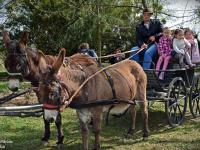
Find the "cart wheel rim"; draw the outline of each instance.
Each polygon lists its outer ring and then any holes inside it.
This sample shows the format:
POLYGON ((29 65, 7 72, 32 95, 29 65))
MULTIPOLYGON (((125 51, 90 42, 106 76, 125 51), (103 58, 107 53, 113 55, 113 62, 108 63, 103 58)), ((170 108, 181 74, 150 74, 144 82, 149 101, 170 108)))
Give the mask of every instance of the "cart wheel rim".
POLYGON ((192 117, 196 117, 200 116, 200 76, 197 76, 193 81, 192 87, 190 91, 190 98, 189 103, 191 114, 194 116, 192 117))
POLYGON ((169 86, 168 93, 167 97, 171 99, 165 103, 165 109, 167 116, 168 121, 171 126, 175 126, 180 125, 183 121, 185 114, 187 106, 187 91, 185 86, 185 82, 179 77, 177 77, 172 80, 169 86))

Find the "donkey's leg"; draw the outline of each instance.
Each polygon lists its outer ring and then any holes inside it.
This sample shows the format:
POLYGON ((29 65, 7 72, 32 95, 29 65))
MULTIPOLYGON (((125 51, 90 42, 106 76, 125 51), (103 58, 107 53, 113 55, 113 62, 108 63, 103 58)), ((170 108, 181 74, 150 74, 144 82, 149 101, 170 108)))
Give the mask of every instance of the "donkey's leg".
POLYGON ((148 137, 149 132, 148 125, 148 110, 147 101, 145 100, 144 102, 140 104, 141 110, 143 121, 143 137, 144 139, 148 137))
POLYGON ((131 105, 130 107, 131 121, 130 127, 128 131, 128 134, 133 135, 135 130, 136 114, 137 112, 135 107, 137 106, 135 105, 131 105))
POLYGON ((88 110, 77 110, 77 114, 80 122, 81 132, 82 136, 83 150, 88 150, 88 137, 89 131, 88 126, 87 124, 89 120, 91 117, 88 113, 88 110))
POLYGON ((100 138, 101 124, 101 111, 97 111, 96 109, 96 112, 93 112, 93 132, 95 136, 94 150, 100 150, 100 138))
POLYGON ((44 138, 43 136, 42 141, 47 142, 50 137, 50 122, 48 121, 44 118, 44 113, 43 115, 43 119, 45 127, 44 138))
POLYGON ((87 123, 85 123, 80 120, 80 124, 82 137, 83 146, 83 150, 88 150, 88 136, 89 132, 88 128, 87 123))
POLYGON ((63 144, 64 135, 62 129, 62 120, 61 115, 62 114, 58 113, 55 123, 57 128, 58 135, 58 139, 57 144, 63 144))

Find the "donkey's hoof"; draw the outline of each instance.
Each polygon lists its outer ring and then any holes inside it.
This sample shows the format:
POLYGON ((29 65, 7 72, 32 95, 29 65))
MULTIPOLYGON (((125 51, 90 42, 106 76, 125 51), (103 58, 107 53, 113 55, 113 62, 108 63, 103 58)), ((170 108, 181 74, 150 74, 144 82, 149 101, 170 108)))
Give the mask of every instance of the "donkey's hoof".
POLYGON ((128 135, 132 135, 133 137, 135 130, 133 129, 129 129, 127 133, 128 135))
POLYGON ((148 137, 143 137, 143 141, 147 141, 148 139, 148 137))
POLYGON ((57 144, 57 149, 63 149, 63 144, 57 144))
POLYGON ((91 150, 100 150, 100 146, 99 148, 94 148, 91 150))
POLYGON ((144 132, 143 137, 144 142, 145 141, 148 140, 149 132, 144 132))
POLYGON ((129 133, 125 134, 125 138, 130 139, 131 139, 135 136, 132 134, 127 134, 129 133))
POLYGON ((42 145, 44 146, 48 146, 48 141, 41 141, 42 145))

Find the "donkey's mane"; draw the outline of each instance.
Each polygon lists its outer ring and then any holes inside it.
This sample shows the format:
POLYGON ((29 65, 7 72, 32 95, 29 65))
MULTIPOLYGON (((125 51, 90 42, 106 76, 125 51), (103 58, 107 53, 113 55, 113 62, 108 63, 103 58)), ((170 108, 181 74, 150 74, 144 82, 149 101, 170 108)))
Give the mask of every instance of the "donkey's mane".
MULTIPOLYGON (((39 50, 37 49, 32 48, 28 47, 27 49, 29 54, 31 55, 29 56, 33 58, 32 59, 36 65, 38 65, 39 59, 39 50)), ((47 64, 52 64, 57 58, 57 56, 47 55, 45 55, 45 59, 47 64)))
POLYGON ((97 64, 96 60, 93 58, 84 54, 75 54, 68 58, 66 58, 66 61, 64 65, 63 72, 65 74, 63 74, 69 82, 75 82, 70 84, 82 83, 86 78, 88 76, 87 67, 91 66, 95 66, 96 69, 97 64))
POLYGON ((97 64, 96 60, 94 59, 96 58, 93 58, 87 55, 79 53, 73 55, 69 58, 71 59, 75 62, 81 65, 82 66, 88 66, 97 64))

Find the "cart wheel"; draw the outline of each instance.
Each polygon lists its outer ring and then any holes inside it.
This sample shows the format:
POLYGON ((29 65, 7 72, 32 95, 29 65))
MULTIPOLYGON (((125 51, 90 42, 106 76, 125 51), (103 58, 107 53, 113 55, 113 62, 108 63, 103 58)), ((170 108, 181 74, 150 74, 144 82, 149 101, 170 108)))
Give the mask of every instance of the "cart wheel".
POLYGON ((193 117, 197 117, 200 116, 200 75, 195 75, 193 81, 192 86, 190 90, 189 104, 190 110, 191 113, 193 117))
POLYGON ((170 126, 174 127, 180 125, 183 121, 185 114, 187 106, 187 90, 185 86, 185 83, 181 77, 175 77, 170 83, 168 88, 168 92, 167 96, 169 99, 169 100, 165 102, 165 111, 167 115, 167 119, 169 123, 170 126))

